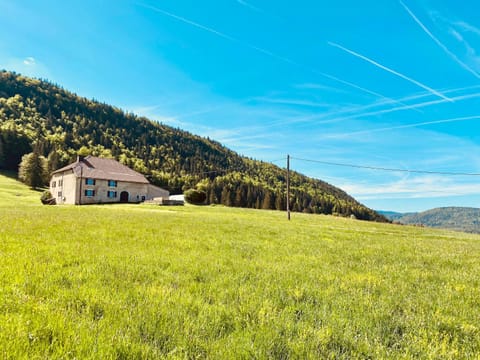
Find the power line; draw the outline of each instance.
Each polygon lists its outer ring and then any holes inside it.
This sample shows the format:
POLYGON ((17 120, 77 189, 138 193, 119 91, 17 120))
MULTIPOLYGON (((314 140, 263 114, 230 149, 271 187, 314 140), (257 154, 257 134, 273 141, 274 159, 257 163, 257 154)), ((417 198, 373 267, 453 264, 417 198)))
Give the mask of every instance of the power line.
POLYGON ((286 161, 286 157, 284 157, 279 159, 267 161, 273 164, 274 163, 280 162, 281 161, 285 162, 286 161))
POLYGON ((332 162, 324 161, 309 159, 298 158, 294 157, 289 157, 292 159, 298 160, 300 161, 317 163, 326 165, 346 167, 365 169, 380 171, 397 172, 424 174, 451 175, 449 176, 480 176, 480 173, 453 172, 436 171, 404 169, 394 168, 380 167, 360 165, 353 164, 332 162))
MULTIPOLYGON (((237 171, 243 171, 247 169, 244 167, 230 167, 228 168, 220 169, 207 171, 201 172, 195 172, 194 175, 200 175, 200 176, 204 175, 215 174, 232 172, 237 171)), ((279 159, 268 161, 262 161, 263 163, 278 166, 273 163, 284 161, 287 159, 284 157, 279 159)))

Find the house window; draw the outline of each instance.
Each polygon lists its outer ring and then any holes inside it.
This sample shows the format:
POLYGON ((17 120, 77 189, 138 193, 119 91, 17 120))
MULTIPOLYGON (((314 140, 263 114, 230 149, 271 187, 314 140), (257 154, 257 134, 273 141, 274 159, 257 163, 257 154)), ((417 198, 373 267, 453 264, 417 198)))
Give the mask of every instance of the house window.
POLYGON ((85 184, 88 185, 95 185, 95 179, 90 178, 86 178, 85 180, 85 184))
POLYGON ((58 198, 61 198, 62 197, 62 193, 60 190, 57 195, 58 198))
POLYGON ((117 181, 113 180, 108 180, 108 186, 111 187, 117 187, 117 181))
POLYGON ((94 197, 95 195, 95 190, 88 189, 86 190, 85 191, 85 196, 88 197, 94 197))
POLYGON ((51 187, 54 188, 56 187, 56 181, 52 181, 51 187))
POLYGON ((117 192, 115 191, 107 191, 107 197, 110 198, 116 198, 117 196, 117 192))
POLYGON ((62 179, 58 181, 58 186, 61 187, 63 186, 63 179, 62 179))

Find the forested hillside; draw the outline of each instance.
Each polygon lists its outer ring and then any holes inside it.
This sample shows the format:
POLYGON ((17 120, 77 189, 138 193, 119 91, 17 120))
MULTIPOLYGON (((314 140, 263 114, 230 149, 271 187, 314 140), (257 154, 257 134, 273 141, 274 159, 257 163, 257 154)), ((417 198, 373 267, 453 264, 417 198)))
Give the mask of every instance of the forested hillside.
POLYGON ((436 208, 424 212, 411 214, 406 214, 398 219, 398 221, 404 224, 421 224, 429 227, 449 229, 475 233, 480 233, 480 208, 454 207, 444 207, 442 208, 436 208))
MULTIPOLYGON (((48 158, 50 170, 54 170, 73 161, 78 153, 115 158, 132 168, 146 175, 150 181, 175 193, 191 188, 203 189, 207 194, 207 202, 231 206, 282 210, 286 208, 285 198, 286 188, 285 170, 271 164, 242 157, 215 141, 151 121, 106 104, 80 97, 46 81, 26 77, 3 70, 0 74, 0 168, 16 170, 22 155, 34 149, 48 158)), ((335 213, 345 216, 355 215, 358 219, 386 221, 384 217, 360 204, 343 191, 320 180, 310 178, 294 172, 291 177, 291 207, 293 211, 329 214, 335 213)))

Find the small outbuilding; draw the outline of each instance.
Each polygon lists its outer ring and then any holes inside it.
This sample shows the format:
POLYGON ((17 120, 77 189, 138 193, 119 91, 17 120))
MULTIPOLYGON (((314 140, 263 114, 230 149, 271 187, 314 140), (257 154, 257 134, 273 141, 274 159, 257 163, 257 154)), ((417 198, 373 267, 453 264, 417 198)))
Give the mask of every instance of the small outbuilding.
POLYGON ((113 159, 95 157, 91 156, 83 157, 79 156, 76 162, 57 170, 52 173, 52 177, 50 183, 50 192, 55 199, 57 204, 74 204, 79 205, 88 204, 111 203, 135 203, 158 198, 169 199, 169 191, 153 185, 141 174, 113 159))

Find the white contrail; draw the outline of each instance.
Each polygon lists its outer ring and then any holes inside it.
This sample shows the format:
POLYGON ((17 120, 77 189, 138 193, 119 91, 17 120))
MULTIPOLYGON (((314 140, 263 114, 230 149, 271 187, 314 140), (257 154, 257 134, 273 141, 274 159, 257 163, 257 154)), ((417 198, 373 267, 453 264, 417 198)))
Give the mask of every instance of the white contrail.
POLYGON ((238 42, 238 40, 230 36, 220 32, 216 30, 200 24, 166 11, 156 7, 151 6, 144 4, 138 4, 146 8, 170 17, 180 21, 201 29, 207 31, 223 38, 231 41, 238 42))
POLYGON ((448 101, 453 101, 441 93, 407 76, 385 66, 367 57, 333 42, 328 42, 328 44, 332 46, 342 50, 354 56, 366 61, 379 68, 395 75, 416 85, 430 92, 431 93, 448 101))
POLYGON ((456 122, 472 120, 480 119, 480 115, 474 116, 462 117, 447 119, 415 123, 402 125, 366 130, 337 135, 331 137, 346 137, 356 135, 362 135, 371 133, 388 131, 416 127, 430 125, 456 122))
MULTIPOLYGON (((433 100, 407 105, 402 103, 401 101, 418 99, 432 95, 429 93, 423 94, 392 100, 404 105, 385 109, 366 112, 361 112, 372 108, 381 107, 391 104, 391 102, 377 103, 361 106, 354 106, 347 108, 319 114, 303 116, 287 120, 277 121, 269 125, 269 127, 295 123, 309 123, 314 120, 316 124, 324 123, 334 123, 350 119, 355 119, 369 116, 373 116, 400 111, 409 110, 419 110, 417 109, 435 105, 455 101, 465 100, 480 97, 480 93, 467 94, 454 97, 450 100, 441 99, 433 100), (356 113, 349 116, 349 113, 356 113), (344 114, 348 116, 341 116, 344 114)), ((478 86, 477 86, 445 90, 445 93, 450 93, 480 87, 478 86)), ((342 137, 350 135, 350 133, 346 134, 340 134, 328 137, 342 137)))
POLYGON ((298 67, 340 83, 374 96, 404 105, 404 104, 398 102, 381 94, 362 87, 353 83, 346 81, 304 65, 293 60, 276 54, 266 49, 258 47, 249 43, 245 42, 226 34, 188 19, 174 14, 156 7, 144 4, 137 4, 143 7, 162 14, 195 27, 211 33, 220 37, 244 46, 268 56, 284 62, 298 67))
MULTIPOLYGON (((421 99, 433 95, 429 92, 425 93, 419 94, 377 103, 360 106, 353 106, 346 108, 331 111, 320 114, 302 116, 285 120, 276 121, 267 125, 264 125, 263 129, 282 125, 298 123, 309 123, 314 120, 317 124, 322 123, 332 123, 341 121, 369 116, 374 116, 398 111, 409 110, 417 110, 426 107, 449 102, 451 101, 443 99, 431 100, 407 105, 401 102, 405 101, 421 99), (364 112, 373 108, 380 108, 393 103, 403 104, 399 106, 386 109, 364 112), (345 113, 348 116, 341 116, 345 113), (356 113, 352 115, 347 114, 356 113)), ((472 93, 453 97, 452 100, 457 101, 480 97, 480 93, 472 93)), ((460 88, 447 89, 442 92, 446 93, 452 93, 474 89, 478 89, 480 85, 460 88)), ((334 135, 334 137, 339 137, 349 135, 349 134, 334 135)))
POLYGON ((263 13, 265 12, 261 9, 245 1, 241 0, 237 0, 237 4, 238 2, 239 4, 257 12, 263 13))
POLYGON ((228 40, 250 48, 266 55, 282 61, 288 63, 301 67, 302 65, 290 59, 275 54, 270 51, 253 45, 216 30, 193 21, 166 11, 159 8, 143 4, 139 4, 139 5, 172 18, 211 33, 228 40))
POLYGON ((341 83, 364 92, 370 94, 388 101, 393 103, 397 103, 403 106, 407 106, 405 104, 401 102, 391 98, 385 96, 381 94, 362 87, 347 81, 343 80, 331 75, 321 72, 318 71, 314 69, 311 69, 311 71, 322 76, 327 78, 341 83))
MULTIPOLYGON (((352 115, 344 117, 337 118, 333 118, 330 120, 339 121, 343 121, 343 120, 359 118, 369 116, 375 116, 388 113, 406 110, 409 110, 426 107, 434 105, 437 105, 451 101, 440 99, 436 100, 420 103, 387 109, 357 114, 352 115)), ((474 93, 476 94, 471 94, 454 97, 451 99, 454 101, 464 100, 469 99, 476 98, 480 97, 480 93, 474 93)))
POLYGON ((432 34, 429 30, 416 16, 401 0, 400 3, 412 18, 422 29, 438 46, 458 64, 463 68, 475 76, 475 77, 480 78, 480 74, 463 62, 443 44, 437 37, 432 34))
POLYGON ((303 65, 294 61, 290 59, 276 54, 266 49, 258 47, 249 43, 240 40, 236 38, 221 32, 188 19, 174 14, 166 11, 159 8, 143 4, 139 4, 139 5, 151 10, 162 14, 168 16, 177 20, 198 28, 211 33, 228 40, 250 48, 254 50, 276 59, 296 66, 303 67, 303 65))
MULTIPOLYGON (((467 90, 471 90, 480 88, 480 85, 472 85, 474 86, 470 86, 458 88, 443 89, 440 91, 444 94, 447 94, 461 92, 467 90)), ((420 99, 431 96, 433 95, 429 92, 424 92, 426 93, 421 93, 407 96, 402 98, 399 98, 396 100, 400 101, 404 101, 402 102, 420 99)))
MULTIPOLYGON (((342 109, 323 114, 322 119, 328 118, 347 113, 356 112, 358 117, 364 116, 364 113, 357 113, 373 108, 378 108, 389 105, 393 103, 397 103, 403 106, 388 109, 378 110, 374 112, 365 113, 365 115, 373 115, 380 114, 383 112, 389 112, 405 110, 414 110, 422 113, 424 112, 417 109, 422 108, 427 106, 440 104, 451 101, 442 99, 431 101, 412 104, 408 105, 403 102, 417 100, 432 96, 431 92, 424 92, 426 93, 417 94, 395 99, 390 99, 386 101, 360 106, 353 106, 349 108, 342 109)), ((447 94, 480 88, 480 84, 479 85, 471 86, 459 88, 447 89, 443 90, 442 93, 447 94)), ((480 93, 475 93, 471 94, 462 95, 451 98, 454 101, 480 97, 480 93)))

